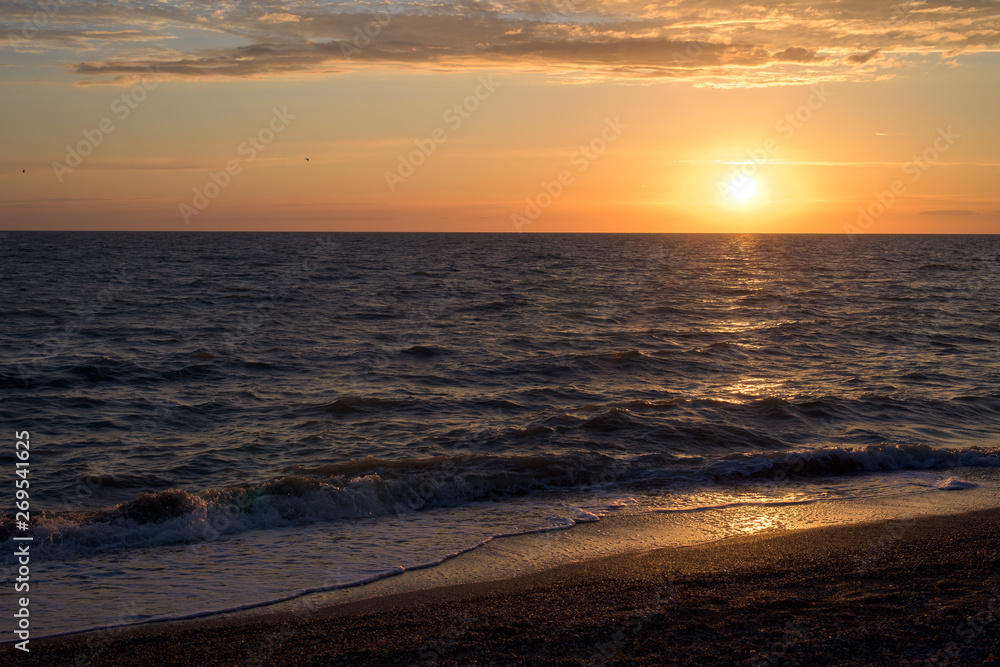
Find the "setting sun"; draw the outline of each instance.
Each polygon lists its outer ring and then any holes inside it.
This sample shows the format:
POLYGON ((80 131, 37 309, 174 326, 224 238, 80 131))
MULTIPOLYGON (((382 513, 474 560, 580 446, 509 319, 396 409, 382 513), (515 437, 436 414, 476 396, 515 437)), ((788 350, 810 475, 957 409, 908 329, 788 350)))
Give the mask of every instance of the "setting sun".
POLYGON ((735 212, 745 212, 756 211, 764 206, 769 200, 767 189, 763 180, 747 172, 745 165, 741 165, 729 174, 723 176, 717 183, 718 203, 722 206, 735 212))
POLYGON ((727 186, 727 190, 729 197, 739 202, 745 203, 754 199, 758 192, 757 182, 752 178, 739 174, 731 179, 727 186))

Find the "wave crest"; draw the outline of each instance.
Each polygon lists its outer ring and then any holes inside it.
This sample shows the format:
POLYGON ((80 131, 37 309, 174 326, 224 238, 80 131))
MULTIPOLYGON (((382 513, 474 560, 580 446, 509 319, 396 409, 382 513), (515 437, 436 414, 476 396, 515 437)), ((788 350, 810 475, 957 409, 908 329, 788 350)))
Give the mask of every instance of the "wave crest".
MULTIPOLYGON (((694 486, 745 481, 824 477, 914 469, 945 469, 963 467, 1000 467, 1000 450, 975 447, 952 451, 923 445, 874 445, 856 449, 833 447, 810 450, 733 454, 718 458, 649 454, 622 459, 598 453, 522 456, 464 455, 405 460, 365 459, 310 467, 292 466, 284 474, 261 483, 192 492, 178 489, 144 493, 117 506, 86 512, 32 514, 32 529, 42 557, 71 557, 120 549, 197 542, 246 531, 314 523, 377 517, 562 490, 578 490, 599 486, 627 490, 630 486, 676 490, 694 486)), ((13 547, 14 517, 8 513, 0 517, 0 542, 13 547)))

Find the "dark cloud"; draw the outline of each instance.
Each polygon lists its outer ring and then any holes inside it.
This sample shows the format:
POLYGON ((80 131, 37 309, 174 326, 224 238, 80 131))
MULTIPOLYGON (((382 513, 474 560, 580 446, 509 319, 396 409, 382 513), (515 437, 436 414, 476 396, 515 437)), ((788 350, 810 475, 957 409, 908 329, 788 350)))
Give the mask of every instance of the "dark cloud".
POLYGON ((856 64, 863 64, 867 63, 876 57, 881 51, 881 49, 872 49, 872 50, 862 53, 850 55, 845 59, 847 63, 856 64))
MULTIPOLYGON (((639 77, 770 85, 868 78, 892 74, 892 69, 855 66, 883 62, 879 55, 897 52, 953 55, 965 52, 1000 51, 1000 2, 969 0, 958 5, 948 0, 923 0, 919 4, 901 5, 891 0, 794 0, 774 5, 746 4, 725 0, 682 0, 653 5, 643 0, 417 0, 374 4, 371 12, 359 11, 359 5, 257 0, 253 3, 206 3, 201 0, 120 0, 114 3, 60 0, 59 10, 47 18, 36 43, 73 45, 125 42, 73 67, 76 72, 93 80, 116 79, 157 67, 166 76, 199 78, 277 76, 294 72, 331 72, 362 67, 503 68, 589 77, 639 77), (148 39, 154 34, 161 37, 201 35, 202 48, 153 57, 148 45, 129 47, 127 41, 148 39)), ((0 0, 0 35, 32 19, 29 5, 11 0, 0 0)))
POLYGON ((124 30, 78 30, 21 28, 7 33, 7 40, 15 44, 33 44, 37 42, 74 48, 87 48, 89 42, 133 42, 167 38, 167 36, 151 31, 134 29, 124 30))
POLYGON ((800 47, 790 47, 772 55, 771 59, 777 62, 787 62, 806 63, 821 62, 826 59, 826 56, 816 54, 816 52, 800 47))

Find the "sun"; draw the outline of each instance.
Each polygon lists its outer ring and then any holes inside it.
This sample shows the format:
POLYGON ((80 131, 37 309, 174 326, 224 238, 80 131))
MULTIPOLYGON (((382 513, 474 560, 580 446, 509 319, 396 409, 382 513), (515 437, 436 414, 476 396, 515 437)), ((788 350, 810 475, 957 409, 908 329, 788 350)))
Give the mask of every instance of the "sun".
POLYGON ((718 181, 718 187, 719 203, 725 207, 737 211, 748 211, 755 210, 766 204, 768 199, 766 188, 762 182, 741 170, 737 170, 718 181))
POLYGON ((758 192, 758 184, 753 178, 740 174, 732 176, 727 186, 730 197, 738 202, 747 203, 754 199, 758 192))

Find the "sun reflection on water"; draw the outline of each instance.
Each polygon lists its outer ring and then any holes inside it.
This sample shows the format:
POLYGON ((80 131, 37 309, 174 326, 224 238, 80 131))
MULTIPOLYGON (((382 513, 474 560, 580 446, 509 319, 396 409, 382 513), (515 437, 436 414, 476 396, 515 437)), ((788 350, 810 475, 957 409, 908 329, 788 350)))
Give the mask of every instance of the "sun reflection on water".
POLYGON ((782 386, 781 382, 774 381, 773 378, 753 377, 741 378, 736 382, 723 387, 723 391, 731 394, 752 396, 771 395, 775 395, 774 391, 782 386))

